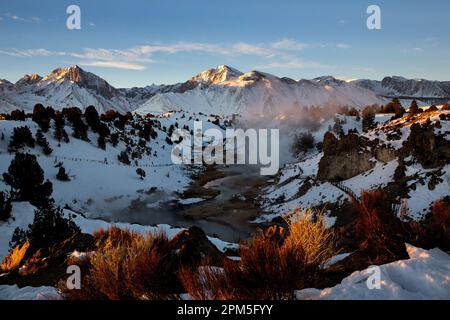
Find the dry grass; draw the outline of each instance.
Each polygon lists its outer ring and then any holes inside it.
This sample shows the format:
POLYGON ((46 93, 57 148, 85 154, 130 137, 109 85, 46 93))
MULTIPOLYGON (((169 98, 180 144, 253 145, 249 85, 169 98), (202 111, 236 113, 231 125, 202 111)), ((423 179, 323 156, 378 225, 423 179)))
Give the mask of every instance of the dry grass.
POLYGON ((3 259, 1 266, 1 271, 4 272, 9 272, 13 270, 17 269, 22 265, 20 265, 30 245, 31 244, 27 241, 22 245, 18 245, 12 249, 8 255, 3 259))
POLYGON ((84 278, 81 290, 68 290, 60 286, 68 299, 109 299, 113 300, 134 299, 170 299, 177 298, 176 292, 187 292, 195 299, 219 299, 224 300, 241 299, 293 299, 295 290, 309 286, 323 263, 336 254, 333 232, 325 227, 325 218, 322 212, 304 211, 296 210, 287 217, 288 228, 278 230, 281 237, 259 234, 247 243, 241 245, 240 251, 241 257, 240 261, 233 261, 226 258, 222 268, 208 267, 208 261, 203 261, 203 267, 189 267, 177 264, 169 247, 169 242, 164 234, 150 234, 146 236, 117 228, 106 230, 100 230, 95 233, 96 251, 90 255, 89 275, 84 278), (174 283, 183 286, 177 288, 174 283))
POLYGON ((325 216, 323 211, 318 211, 316 212, 310 209, 303 211, 296 209, 285 218, 288 224, 288 235, 285 241, 284 246, 303 249, 307 265, 321 265, 337 253, 335 246, 335 236, 333 232, 326 228, 326 223, 325 216))
POLYGON ((64 283, 60 287, 68 299, 124 300, 131 299, 165 299, 173 297, 170 292, 172 288, 169 284, 170 278, 167 274, 168 268, 164 263, 163 257, 167 250, 167 237, 162 233, 144 235, 113 227, 107 231, 101 230, 95 233, 97 251, 90 256, 90 262, 89 275, 84 278, 81 290, 67 290, 64 283))
POLYGON ((255 236, 247 245, 240 245, 241 259, 237 261, 225 260, 223 269, 213 268, 201 268, 194 271, 187 269, 181 269, 180 278, 186 291, 195 299, 244 300, 292 299, 294 295, 294 290, 304 288, 318 270, 321 265, 335 254, 333 233, 325 227, 323 213, 314 213, 310 210, 303 212, 297 210, 287 217, 288 225, 288 234, 283 241, 278 241, 276 237, 268 237, 264 235, 255 236))
POLYGON ((108 250, 108 249, 122 246, 126 246, 132 242, 136 237, 139 237, 139 234, 123 229, 121 229, 115 226, 113 226, 106 230, 102 229, 96 230, 93 234, 95 240, 96 246, 104 250, 108 250))
POLYGON ((436 201, 435 201, 432 207, 432 215, 434 223, 441 228, 446 232, 450 229, 450 204, 449 202, 445 202, 444 199, 440 199, 436 201))
POLYGON ((361 192, 360 200, 353 199, 353 204, 359 215, 356 225, 355 239, 359 242, 360 248, 368 253, 373 259, 372 263, 378 264, 385 263, 407 257, 405 246, 404 232, 400 220, 396 217, 392 207, 392 202, 388 194, 384 191, 380 189, 379 190, 365 191, 361 192))
POLYGON ((215 267, 200 267, 194 271, 192 268, 183 266, 180 269, 178 273, 179 278, 183 286, 185 292, 188 292, 193 299, 200 300, 225 300, 229 295, 229 289, 227 279, 224 273, 224 269, 215 267))
POLYGON ((372 191, 363 191, 360 196, 360 200, 353 199, 353 203, 359 214, 358 222, 356 228, 357 236, 363 239, 370 240, 376 240, 382 236, 383 236, 385 225, 395 218, 391 205, 391 201, 386 193, 382 190, 374 190, 372 191))

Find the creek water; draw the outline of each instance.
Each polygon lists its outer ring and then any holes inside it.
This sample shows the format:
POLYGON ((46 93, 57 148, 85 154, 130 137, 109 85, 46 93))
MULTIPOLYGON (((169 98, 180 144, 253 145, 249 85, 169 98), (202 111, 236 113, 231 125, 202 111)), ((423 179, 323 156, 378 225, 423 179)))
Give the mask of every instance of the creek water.
POLYGON ((122 222, 135 223, 143 225, 168 224, 172 226, 182 227, 197 226, 203 229, 208 235, 217 237, 225 241, 236 242, 250 238, 257 230, 258 225, 250 222, 253 218, 260 214, 260 210, 255 200, 262 185, 266 182, 268 178, 260 175, 260 169, 254 166, 242 165, 224 166, 216 167, 224 176, 208 182, 202 188, 216 190, 217 196, 200 202, 184 205, 171 201, 164 201, 169 196, 158 191, 146 197, 145 201, 136 201, 126 210, 122 210, 113 213, 112 220, 122 222))

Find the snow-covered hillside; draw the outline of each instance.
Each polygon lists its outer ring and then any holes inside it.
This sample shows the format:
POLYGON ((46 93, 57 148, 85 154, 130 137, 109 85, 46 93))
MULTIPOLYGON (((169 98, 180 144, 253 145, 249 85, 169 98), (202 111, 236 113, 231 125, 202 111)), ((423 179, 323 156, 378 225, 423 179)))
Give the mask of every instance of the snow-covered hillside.
MULTIPOLYGON (((158 207, 160 201, 167 201, 178 199, 177 193, 181 192, 189 185, 191 173, 186 166, 174 165, 171 160, 172 145, 167 143, 168 129, 175 126, 193 129, 194 118, 203 120, 203 130, 213 127, 222 129, 211 122, 212 118, 203 115, 174 112, 158 118, 146 119, 136 118, 127 124, 124 130, 118 130, 114 125, 109 124, 111 133, 119 133, 119 140, 116 146, 110 143, 106 143, 105 151, 97 146, 98 134, 91 130, 87 131, 89 142, 72 137, 73 128, 67 122, 65 128, 70 138, 70 143, 59 142, 55 139, 54 124, 44 135, 53 151, 50 155, 44 155, 39 145, 32 148, 25 147, 20 151, 34 154, 38 157, 38 161, 45 173, 45 178, 50 180, 53 184, 53 196, 59 206, 69 205, 73 210, 84 213, 89 216, 102 217, 108 220, 115 213, 129 207, 133 204, 142 203, 148 206, 158 207), (138 137, 137 130, 132 127, 145 121, 152 121, 152 127, 157 134, 148 141, 138 137), (139 149, 140 157, 133 159, 130 155, 131 165, 125 165, 118 160, 118 155, 126 149, 130 154, 139 149), (58 169, 57 164, 61 162, 72 180, 67 182, 56 179, 58 169), (136 168, 142 168, 146 173, 145 179, 141 180, 136 172, 136 168), (146 145, 141 148, 143 141, 146 145)), ((4 137, 0 142, 0 173, 6 172, 14 155, 8 152, 8 146, 15 127, 28 126, 34 138, 39 127, 31 118, 24 121, 0 121, 0 134, 4 137)), ((0 181, 0 191, 6 191, 10 188, 0 181)))
MULTIPOLYGON (((424 112, 412 118, 407 115, 401 118, 392 121, 385 117, 385 122, 378 117, 378 126, 362 134, 361 122, 356 121, 354 117, 344 117, 345 123, 341 126, 346 135, 351 130, 356 129, 367 148, 373 150, 367 154, 372 165, 370 169, 343 180, 338 185, 333 181, 317 178, 321 160, 324 156, 323 152, 313 150, 300 161, 286 165, 280 171, 275 184, 267 187, 266 193, 262 198, 264 210, 267 214, 257 220, 268 220, 299 207, 308 207, 315 206, 322 207, 326 204, 342 204, 350 200, 349 190, 358 196, 362 191, 388 187, 395 182, 395 173, 404 150, 402 148, 410 136, 413 124, 425 125, 429 119, 436 139, 429 142, 437 147, 434 152, 421 150, 425 153, 438 153, 439 146, 444 147, 450 139, 450 121, 440 119, 441 115, 449 115, 449 111, 424 112)), ((450 194, 450 165, 447 160, 435 165, 423 165, 424 161, 417 158, 413 155, 408 155, 402 162, 405 166, 406 185, 402 189, 407 193, 400 196, 402 204, 410 218, 417 220, 422 220, 430 210, 431 205, 437 200, 450 194)), ((324 133, 331 124, 327 122, 317 131, 312 133, 316 143, 323 140, 324 133)), ((359 164, 351 162, 349 154, 349 166, 356 166, 359 164)))

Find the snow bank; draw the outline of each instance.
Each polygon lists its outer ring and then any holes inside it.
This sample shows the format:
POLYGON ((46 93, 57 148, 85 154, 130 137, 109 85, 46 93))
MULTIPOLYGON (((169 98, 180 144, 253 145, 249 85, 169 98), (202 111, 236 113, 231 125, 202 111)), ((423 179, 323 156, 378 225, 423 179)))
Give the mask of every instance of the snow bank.
POLYGON ((410 259, 398 261, 380 266, 381 278, 381 289, 368 289, 366 282, 368 278, 375 273, 369 268, 363 271, 359 271, 355 272, 345 279, 338 285, 334 287, 322 290, 316 289, 305 289, 297 292, 297 299, 323 300, 370 300, 374 299, 379 300, 401 300, 406 299, 411 300, 432 299, 436 300, 441 299, 450 299, 450 255, 438 249, 426 250, 407 245, 407 249, 410 259))
POLYGON ((16 285, 8 286, 10 285, 0 285, 0 300, 56 300, 60 299, 58 292, 54 287, 43 286, 39 287, 26 287, 20 288, 16 285))

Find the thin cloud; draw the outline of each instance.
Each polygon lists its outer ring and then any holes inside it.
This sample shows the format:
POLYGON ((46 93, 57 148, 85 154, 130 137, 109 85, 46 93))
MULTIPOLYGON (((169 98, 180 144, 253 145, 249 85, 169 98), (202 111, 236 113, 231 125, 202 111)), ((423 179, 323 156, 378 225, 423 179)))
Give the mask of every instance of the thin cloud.
POLYGON ((246 43, 238 43, 234 45, 233 44, 232 50, 235 54, 242 55, 255 55, 260 56, 271 57, 275 55, 275 53, 273 50, 263 47, 264 46, 253 45, 246 43))
POLYGON ((36 23, 40 23, 41 21, 42 20, 38 17, 23 17, 13 14, 9 13, 5 13, 4 16, 14 21, 21 22, 36 23))
POLYGON ((318 69, 333 68, 332 66, 328 66, 317 62, 312 61, 308 61, 298 58, 288 58, 290 59, 286 59, 283 61, 276 61, 260 67, 262 69, 266 68, 269 69, 300 69, 313 68, 318 69))
POLYGON ((134 70, 140 71, 146 69, 146 66, 143 65, 117 61, 80 61, 77 65, 88 66, 96 67, 111 68, 119 69, 134 70))
POLYGON ((309 46, 306 44, 292 39, 288 39, 286 38, 276 42, 272 43, 272 47, 276 49, 282 50, 295 51, 301 51, 307 48, 309 46))
POLYGON ((16 49, 12 49, 12 51, 0 51, 0 55, 1 54, 17 57, 34 57, 38 56, 42 57, 57 56, 63 56, 68 55, 68 53, 59 51, 52 51, 42 48, 39 48, 35 49, 28 49, 22 50, 16 49))
POLYGON ((336 47, 340 49, 347 49, 351 48, 351 46, 347 44, 343 43, 339 43, 335 45, 337 46, 336 47))
MULTIPOLYGON (((329 45, 305 44, 292 39, 284 39, 268 44, 253 44, 241 42, 228 45, 208 43, 190 42, 180 42, 172 44, 156 44, 137 46, 123 49, 89 48, 74 52, 54 51, 42 48, 32 49, 12 49, 9 51, 0 51, 0 54, 8 55, 16 57, 40 57, 63 56, 75 58, 80 62, 79 65, 136 70, 142 70, 149 64, 155 62, 153 58, 154 54, 173 54, 191 52, 196 52, 206 54, 234 57, 239 56, 253 56, 260 57, 268 61, 268 68, 289 68, 322 67, 322 65, 304 61, 299 58, 292 55, 293 52, 311 48, 323 48, 330 47, 329 45)), ((344 48, 350 47, 345 44, 338 44, 337 47, 344 48)))

